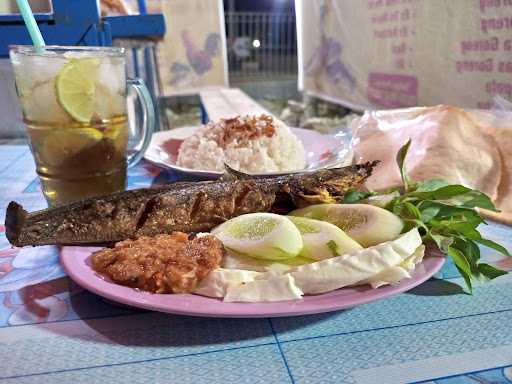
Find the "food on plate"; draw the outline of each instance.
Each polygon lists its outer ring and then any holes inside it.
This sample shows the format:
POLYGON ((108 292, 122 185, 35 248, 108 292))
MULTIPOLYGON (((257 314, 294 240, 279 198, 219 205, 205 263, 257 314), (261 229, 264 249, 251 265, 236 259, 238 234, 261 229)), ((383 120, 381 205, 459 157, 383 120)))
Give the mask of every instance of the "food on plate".
POLYGON ((227 286, 231 284, 238 285, 253 281, 255 277, 259 275, 259 272, 241 269, 235 269, 217 268, 206 276, 198 285, 195 290, 195 293, 205 296, 221 298, 225 296, 227 286))
POLYGON ((179 149, 177 165, 186 168, 223 172, 225 163, 237 170, 249 173, 280 171, 291 171, 304 169, 306 164, 304 147, 300 141, 284 123, 268 115, 231 118, 209 123, 199 129, 191 136, 184 140, 179 149))
MULTIPOLYGON (((497 211, 489 196, 482 192, 460 185, 452 184, 440 179, 432 179, 420 181, 411 180, 406 169, 405 162, 411 143, 410 139, 397 153, 396 159, 402 182, 401 186, 385 193, 386 198, 394 196, 391 201, 385 205, 385 209, 399 216, 405 223, 405 230, 412 228, 418 228, 422 236, 424 243, 434 243, 443 254, 451 257, 465 281, 468 291, 472 293, 472 282, 476 279, 486 281, 508 273, 489 264, 480 262, 480 253, 479 244, 493 249, 509 257, 510 255, 507 249, 493 241, 482 237, 478 230, 478 226, 484 222, 476 208, 497 211)), ((354 203, 367 200, 372 196, 379 196, 379 193, 351 191, 346 194, 346 202, 354 203)))
POLYGON ((266 279, 257 279, 238 285, 228 285, 224 298, 224 302, 264 302, 290 300, 294 300, 302 298, 303 292, 299 287, 297 287, 291 274, 287 273, 282 275, 276 274, 269 275, 266 279))
POLYGON ((422 260, 424 253, 424 249, 419 231, 415 228, 395 239, 342 256, 328 259, 294 268, 289 272, 293 277, 296 284, 303 292, 311 294, 322 293, 352 285, 369 283, 374 287, 397 282, 406 277, 410 277, 408 272, 413 270, 416 264, 422 260), (391 277, 390 281, 386 281, 385 277, 391 277))
MULTIPOLYGON (((345 286, 369 284, 373 287, 398 282, 408 277, 417 264, 422 259, 425 247, 422 243, 433 243, 446 255, 451 257, 465 280, 469 292, 472 292, 472 279, 493 279, 507 273, 489 264, 479 262, 480 253, 478 245, 485 245, 509 256, 508 250, 498 244, 481 236, 476 227, 483 222, 475 208, 495 209, 489 197, 483 193, 460 185, 452 185, 442 180, 434 179, 415 182, 408 177, 405 161, 411 142, 409 141, 399 151, 396 157, 403 186, 381 195, 374 192, 350 191, 345 196, 345 204, 326 204, 308 207, 299 211, 318 213, 325 220, 330 209, 335 213, 334 217, 339 218, 351 211, 374 211, 378 215, 385 213, 391 215, 396 226, 395 233, 405 232, 396 239, 388 232, 390 240, 352 253, 319 261, 305 262, 298 266, 268 264, 264 265, 258 260, 250 262, 250 256, 243 259, 238 255, 227 254, 221 268, 214 270, 201 286, 201 294, 222 297, 227 301, 281 300, 297 294, 296 287, 306 294, 322 293, 345 286), (251 270, 253 274, 240 275, 242 269, 251 270), (386 209, 360 203, 377 203, 386 209), (239 276, 235 283, 230 283, 232 276, 239 276), (265 295, 259 292, 265 286, 265 295), (291 275, 285 280, 282 275, 291 275), (228 273, 229 268, 236 268, 228 273)), ((373 227, 373 232, 379 233, 394 225, 384 221, 373 227)))
POLYGON ((268 260, 281 260, 290 259, 298 256, 303 248, 303 243, 301 234, 293 222, 284 216, 270 213, 253 213, 240 216, 232 219, 215 228, 211 233, 221 241, 226 248, 240 254, 250 256, 254 258, 268 260))
POLYGON ((6 236, 13 245, 85 244, 123 240, 113 248, 100 251, 92 256, 92 267, 115 282, 154 292, 191 292, 238 302, 272 301, 298 299, 305 294, 318 294, 349 286, 367 284, 374 288, 387 284, 395 284, 408 277, 423 257, 426 244, 430 243, 452 259, 471 293, 473 279, 492 279, 507 273, 480 261, 479 243, 509 256, 505 247, 481 236, 476 227, 484 221, 475 208, 496 209, 487 194, 461 185, 454 185, 439 179, 416 181, 410 180, 405 164, 411 140, 398 151, 396 158, 402 185, 382 193, 356 190, 371 173, 376 162, 291 176, 253 177, 226 167, 231 176, 215 182, 177 183, 163 188, 136 190, 88 200, 29 214, 13 201, 9 204, 6 220, 6 236), (184 232, 195 233, 210 230, 191 239, 184 232))
POLYGON ((462 109, 450 106, 440 105, 440 106, 383 111, 369 111, 351 124, 354 140, 354 154, 357 161, 364 161, 368 159, 378 159, 383 161, 378 173, 369 178, 365 185, 372 190, 384 190, 401 184, 400 175, 395 165, 395 155, 402 144, 411 138, 412 143, 407 160, 407 165, 411 178, 418 180, 437 178, 443 179, 450 183, 460 184, 479 190, 496 199, 502 172, 502 164, 498 147, 492 136, 483 131, 474 117, 462 109))
POLYGON ((351 238, 364 247, 372 246, 396 238, 402 231, 404 224, 402 220, 394 214, 382 208, 366 204, 319 204, 296 210, 291 212, 290 215, 305 217, 325 221, 333 224, 340 228, 351 238))
POLYGON ((158 293, 184 293, 193 292, 202 279, 219 266, 224 250, 221 242, 213 236, 203 236, 189 240, 188 235, 181 232, 175 232, 169 235, 165 234, 149 237, 143 236, 135 240, 126 240, 116 243, 115 248, 106 248, 96 252, 90 257, 93 269, 116 283, 147 291, 158 293))
POLYGON ((276 301, 300 298, 304 294, 318 294, 353 285, 369 284, 375 287, 387 284, 394 284, 405 278, 410 277, 410 273, 422 259, 424 254, 424 248, 419 231, 415 228, 395 239, 369 248, 354 251, 348 254, 310 263, 283 271, 258 272, 220 268, 213 271, 199 285, 196 293, 213 297, 223 297, 225 301, 251 302, 264 301, 276 301))
POLYGON ((288 259, 280 260, 271 260, 259 259, 249 256, 237 253, 231 250, 228 250, 223 258, 221 265, 223 268, 230 269, 238 269, 261 272, 272 271, 282 271, 287 270, 291 267, 310 263, 316 260, 300 256, 299 256, 288 259))
POLYGON ((321 260, 338 256, 364 248, 349 236, 342 230, 338 227, 328 222, 300 217, 289 216, 289 218, 299 230, 303 240, 303 247, 298 256, 315 260, 321 260))
POLYGON ((113 242, 141 236, 148 236, 176 231, 191 232, 208 231, 225 221, 245 213, 276 211, 286 213, 295 208, 317 203, 342 201, 345 193, 352 188, 358 188, 371 173, 377 161, 334 169, 326 169, 308 173, 285 176, 183 183, 175 183, 164 187, 143 189, 121 192, 106 196, 88 199, 54 208, 28 213, 18 203, 10 202, 6 214, 6 235, 11 244, 18 246, 33 245, 56 244, 74 245, 113 242))

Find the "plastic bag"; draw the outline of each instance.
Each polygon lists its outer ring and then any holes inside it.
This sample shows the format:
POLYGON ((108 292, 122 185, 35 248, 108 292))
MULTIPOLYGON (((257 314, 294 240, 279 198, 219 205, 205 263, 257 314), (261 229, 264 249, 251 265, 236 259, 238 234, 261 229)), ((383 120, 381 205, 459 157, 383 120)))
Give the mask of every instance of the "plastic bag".
POLYGON ((333 168, 347 166, 353 163, 352 136, 348 124, 344 123, 343 124, 335 128, 335 130, 326 136, 329 137, 333 137, 338 144, 327 151, 320 150, 326 145, 332 145, 333 140, 329 138, 326 144, 317 141, 310 144, 313 150, 306 153, 307 170, 312 170, 326 168, 333 168))

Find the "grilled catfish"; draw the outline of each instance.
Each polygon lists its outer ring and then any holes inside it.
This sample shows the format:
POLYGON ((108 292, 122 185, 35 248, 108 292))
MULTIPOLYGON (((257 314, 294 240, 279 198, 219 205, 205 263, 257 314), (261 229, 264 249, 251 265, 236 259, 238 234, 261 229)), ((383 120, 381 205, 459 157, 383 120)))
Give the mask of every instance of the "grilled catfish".
POLYGON ((7 208, 6 221, 6 235, 11 244, 18 246, 55 244, 60 245, 78 245, 110 243, 145 235, 150 236, 177 231, 190 233, 208 231, 222 222, 243 214, 257 212, 273 212, 286 213, 296 208, 312 204, 340 202, 347 191, 361 185, 371 173, 377 162, 368 163, 333 169, 326 169, 308 173, 273 177, 249 178, 236 174, 235 179, 189 183, 177 183, 162 187, 141 189, 121 192, 106 196, 87 199, 77 202, 31 213, 27 213, 20 204, 12 201, 7 208))

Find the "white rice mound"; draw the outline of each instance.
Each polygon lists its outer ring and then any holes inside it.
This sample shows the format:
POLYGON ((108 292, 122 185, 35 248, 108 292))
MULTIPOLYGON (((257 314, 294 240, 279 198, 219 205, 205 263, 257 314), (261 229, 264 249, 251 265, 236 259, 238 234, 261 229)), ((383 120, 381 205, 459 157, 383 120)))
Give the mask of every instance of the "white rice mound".
POLYGON ((222 119, 217 122, 210 122, 199 129, 191 136, 184 140, 180 147, 177 162, 178 166, 191 169, 224 172, 224 163, 237 170, 248 173, 253 173, 300 170, 306 167, 305 151, 301 142, 290 130, 285 124, 268 115, 248 116, 229 119, 222 119))

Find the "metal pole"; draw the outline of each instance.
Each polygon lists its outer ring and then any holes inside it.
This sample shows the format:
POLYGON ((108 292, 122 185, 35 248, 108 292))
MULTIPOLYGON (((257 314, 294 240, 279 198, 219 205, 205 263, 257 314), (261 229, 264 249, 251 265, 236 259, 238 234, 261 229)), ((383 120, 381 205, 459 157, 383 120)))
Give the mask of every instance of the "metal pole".
POLYGON ((234 26, 234 18, 233 18, 235 11, 235 0, 228 0, 228 12, 230 16, 229 19, 229 35, 227 36, 231 37, 233 36, 234 26))

